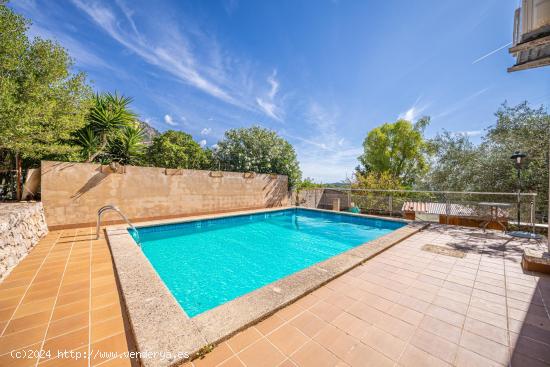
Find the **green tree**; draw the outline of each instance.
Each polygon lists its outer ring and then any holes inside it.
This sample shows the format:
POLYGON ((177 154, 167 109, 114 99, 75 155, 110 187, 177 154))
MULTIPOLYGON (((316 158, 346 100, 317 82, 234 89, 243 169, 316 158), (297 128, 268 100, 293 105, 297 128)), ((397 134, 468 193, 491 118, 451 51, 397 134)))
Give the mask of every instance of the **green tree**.
POLYGON ((87 126, 82 129, 76 133, 75 143, 80 146, 81 152, 80 152, 84 160, 88 162, 92 160, 92 156, 98 151, 101 144, 99 138, 90 126, 87 126))
POLYGON ((513 192, 517 189, 516 169, 510 159, 511 154, 515 151, 520 150, 528 155, 522 171, 523 183, 523 189, 543 193, 547 193, 548 181, 548 154, 550 138, 550 117, 543 107, 533 108, 525 102, 515 106, 511 107, 504 103, 495 113, 496 123, 488 128, 486 134, 479 145, 474 145, 466 135, 456 135, 446 132, 437 136, 430 143, 435 153, 433 162, 427 182, 432 189, 446 190, 492 191, 513 192))
POLYGON ((358 170, 359 174, 375 173, 379 174, 386 172, 392 177, 399 179, 400 183, 405 186, 412 186, 416 181, 428 168, 427 156, 429 151, 429 147, 423 137, 423 131, 429 122, 429 118, 422 118, 415 124, 405 120, 399 120, 394 123, 386 123, 370 131, 365 139, 363 143, 364 153, 358 158, 362 166, 358 170))
MULTIPOLYGON (((389 171, 377 172, 372 171, 364 173, 358 172, 355 175, 355 179, 352 183, 352 188, 357 189, 366 189, 366 191, 352 192, 351 195, 351 199, 354 204, 368 212, 381 213, 376 210, 389 211, 393 209, 389 207, 388 195, 387 193, 369 190, 400 190, 404 189, 400 179, 394 176, 389 171)), ((396 204, 401 200, 402 194, 393 192, 391 195, 396 204)))
POLYGON ((232 129, 227 131, 224 138, 218 143, 218 147, 214 152, 214 158, 221 168, 226 170, 241 171, 253 171, 259 173, 275 173, 288 176, 289 186, 294 187, 299 181, 301 177, 301 173, 294 148, 284 139, 278 136, 274 131, 257 126, 247 128, 232 129))
MULTIPOLYGON (((117 157, 112 154, 118 150, 113 151, 109 154, 109 145, 113 146, 117 140, 120 142, 124 134, 130 134, 137 131, 137 126, 135 126, 137 115, 129 108, 132 98, 109 93, 96 94, 93 99, 93 103, 86 116, 87 126, 77 134, 77 141, 81 147, 87 162, 91 162, 97 159, 104 161, 109 159, 119 161, 124 160, 128 157, 117 157)), ((143 132, 141 129, 139 134, 134 134, 133 139, 134 144, 137 138, 143 139, 143 132)))
POLYGON ((0 148, 11 151, 18 157, 36 159, 66 155, 75 149, 69 144, 72 133, 84 125, 91 90, 86 84, 84 73, 71 73, 72 61, 65 49, 55 42, 39 38, 29 39, 26 34, 30 22, 9 8, 5 0, 0 0, 0 148))
POLYGON ((391 175, 387 170, 383 172, 369 172, 364 174, 358 173, 356 175, 356 179, 352 186, 355 188, 367 189, 386 190, 399 190, 404 189, 401 183, 399 178, 391 175))
POLYGON ((203 149, 197 142, 193 140, 192 136, 181 131, 169 130, 153 138, 153 142, 148 148, 147 154, 149 163, 159 167, 174 168, 199 169, 210 168, 211 162, 211 153, 203 149))
POLYGON ((510 159, 510 155, 515 151, 522 151, 528 155, 522 171, 522 184, 524 191, 528 190, 540 193, 544 201, 547 197, 549 165, 548 155, 550 146, 550 116, 544 107, 533 108, 526 102, 514 106, 509 106, 505 103, 495 112, 496 124, 488 129, 480 148, 481 164, 478 168, 477 176, 484 180, 475 182, 476 186, 488 190, 513 191, 517 189, 516 171, 510 159))
POLYGON ((429 141, 429 144, 434 154, 429 175, 426 175, 425 187, 432 190, 455 191, 467 191, 471 189, 477 174, 480 156, 480 149, 470 141, 468 135, 462 134, 455 134, 445 131, 429 141))
POLYGON ((108 148, 107 146, 108 155, 111 159, 125 165, 139 165, 145 162, 145 146, 143 142, 144 140, 144 129, 136 122, 123 128, 116 134, 114 138, 109 139, 108 148))
POLYGON ((547 210, 549 162, 548 154, 550 147, 550 116, 544 107, 536 108, 530 107, 526 101, 515 106, 502 105, 495 114, 496 123, 488 128, 479 145, 472 144, 468 137, 446 133, 439 135, 429 143, 434 148, 435 156, 424 186, 432 190, 515 192, 517 188, 516 168, 510 158, 512 153, 519 150, 526 153, 527 157, 522 172, 522 192, 537 192, 538 212, 546 216, 547 210))

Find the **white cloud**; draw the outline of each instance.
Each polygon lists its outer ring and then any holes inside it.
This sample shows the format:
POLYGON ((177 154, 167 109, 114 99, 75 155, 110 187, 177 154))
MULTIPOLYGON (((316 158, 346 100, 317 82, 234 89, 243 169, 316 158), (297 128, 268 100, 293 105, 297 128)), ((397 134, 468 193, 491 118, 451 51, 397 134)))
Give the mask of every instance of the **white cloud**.
POLYGON ((287 136, 293 139, 295 139, 301 142, 311 146, 314 146, 320 149, 325 150, 332 151, 332 149, 330 149, 328 145, 322 142, 317 142, 314 137, 310 139, 288 134, 284 134, 287 136))
MULTIPOLYGON (((279 122, 284 119, 284 102, 287 95, 281 95, 281 86, 276 68, 267 74, 259 74, 255 67, 258 63, 223 47, 218 41, 216 32, 198 20, 183 15, 176 19, 173 14, 167 14, 167 10, 161 7, 154 14, 147 14, 145 8, 136 6, 128 0, 101 1, 97 0, 70 0, 77 10, 109 38, 119 45, 120 50, 134 58, 147 63, 146 73, 160 78, 168 76, 173 80, 199 90, 216 99, 249 112, 259 112, 279 122), (158 18, 162 18, 162 30, 158 30, 158 18), (260 81, 256 75, 264 75, 260 81)), ((61 9, 63 5, 52 5, 45 9, 40 8, 35 0, 19 0, 12 5, 32 13, 31 19, 45 30, 50 30, 52 37, 57 39, 70 50, 77 62, 77 66, 84 65, 98 69, 113 70, 113 63, 108 63, 101 53, 94 54, 94 43, 82 44, 67 31, 73 24, 60 24, 57 14, 62 14, 61 9)), ((115 74, 144 83, 122 68, 115 74)), ((227 121, 225 114, 230 106, 218 103, 218 109, 223 110, 221 116, 227 121)), ((238 1, 228 1, 232 8, 238 1)), ((215 104, 207 99, 203 103, 215 104)), ((181 123, 185 120, 173 117, 181 123)), ((177 110, 171 110, 175 117, 177 110)), ((165 100, 171 99, 167 95, 165 100)))
POLYGON ((362 148, 347 143, 347 139, 340 135, 338 107, 329 108, 314 101, 308 105, 303 117, 310 127, 301 131, 308 131, 309 135, 299 135, 282 132, 283 135, 293 140, 304 177, 311 177, 319 181, 327 183, 339 182, 352 175, 358 163, 357 158, 362 152, 362 148))
POLYGON ((136 25, 133 19, 134 11, 129 8, 122 0, 115 0, 115 2, 122 11, 124 14, 126 19, 130 24, 133 31, 136 36, 140 36, 136 25))
POLYGON ((484 132, 481 130, 473 130, 469 131, 460 131, 452 132, 453 135, 458 135, 469 136, 478 136, 482 134, 484 132))
MULTIPOLYGON (((138 7, 128 0, 101 1, 97 0, 70 0, 70 2, 98 28, 119 45, 124 52, 152 66, 146 69, 147 74, 166 77, 157 71, 165 72, 171 79, 201 91, 214 98, 249 112, 260 112, 280 122, 283 116, 279 83, 276 70, 261 80, 257 80, 258 71, 254 69, 257 63, 220 46, 215 31, 199 21, 184 15, 176 19, 173 14, 166 14, 167 10, 160 7, 154 15, 145 13, 144 7, 138 7), (162 30, 158 32, 158 17, 162 18, 162 30)), ((22 0, 14 3, 14 7, 23 8, 33 12, 31 18, 46 30, 51 30, 53 37, 60 40, 63 45, 69 49, 79 65, 84 65, 100 69, 113 70, 113 64, 105 61, 101 54, 94 55, 94 44, 79 44, 67 30, 72 24, 60 25, 52 4, 46 11, 37 6, 35 0, 22 0)), ((136 79, 123 69, 116 71, 118 76, 124 75, 125 79, 136 79)), ((218 103, 218 109, 223 109, 224 115, 229 106, 218 103)), ((237 1, 229 1, 231 5, 237 1)))
POLYGON ((409 109, 404 112, 403 112, 398 115, 398 119, 403 119, 411 122, 415 122, 419 117, 421 117, 423 112, 428 108, 429 104, 419 105, 421 99, 420 95, 415 102, 409 109))
POLYGON ((280 116, 279 118, 277 111, 278 109, 275 104, 271 102, 258 97, 257 99, 256 97, 256 101, 258 105, 265 114, 272 118, 276 120, 280 120, 280 116))
POLYGON ((276 98, 279 91, 280 84, 276 78, 277 74, 277 70, 273 70, 272 74, 268 76, 267 81, 270 87, 269 91, 267 93, 266 97, 256 97, 256 101, 261 110, 267 115, 272 118, 278 121, 282 121, 282 110, 276 103, 276 98))
POLYGON ((208 142, 204 139, 199 141, 199 145, 202 147, 205 147, 207 143, 208 142))
POLYGON ((209 135, 212 129, 210 128, 203 128, 200 133, 202 135, 209 135))
POLYGON ((311 177, 319 181, 326 183, 330 183, 341 182, 347 178, 351 178, 355 171, 355 167, 358 165, 357 158, 362 152, 362 148, 356 147, 352 147, 338 151, 315 151, 307 147, 298 147, 298 156, 303 175, 303 177, 311 177))
POLYGON ((482 131, 480 130, 474 130, 470 131, 465 131, 464 133, 469 136, 477 136, 482 134, 482 131))
POLYGON ((30 38, 39 37, 46 39, 50 39, 58 41, 62 46, 68 50, 70 55, 74 58, 78 66, 85 66, 96 69, 104 69, 114 71, 119 75, 127 75, 121 70, 117 69, 100 57, 92 52, 90 47, 81 43, 74 38, 66 34, 60 32, 56 32, 45 26, 41 26, 37 24, 38 22, 43 23, 45 22, 43 15, 36 8, 25 8, 24 3, 17 3, 18 7, 30 11, 34 22, 27 32, 30 38))
POLYGON ((408 121, 414 121, 418 116, 420 112, 419 112, 417 108, 413 106, 404 113, 402 113, 397 117, 400 119, 404 119, 408 121))
POLYGON ((444 110, 436 115, 432 116, 435 119, 447 116, 452 114, 467 106, 469 102, 489 90, 490 88, 486 87, 476 91, 462 99, 449 106, 444 110))
POLYGON ((316 141, 319 141, 321 146, 325 146, 329 150, 337 150, 338 143, 343 139, 338 133, 336 126, 337 126, 338 113, 336 109, 332 111, 328 111, 327 108, 316 102, 311 102, 306 113, 306 118, 309 124, 313 126, 316 131, 314 136, 316 141))
POLYGON ((164 117, 164 122, 169 125, 172 126, 176 126, 178 125, 173 119, 171 115, 167 114, 164 117))
POLYGON ((234 105, 245 107, 244 103, 231 95, 221 86, 225 82, 222 70, 215 70, 217 65, 203 65, 205 60, 197 61, 189 46, 190 41, 177 31, 178 27, 167 23, 163 24, 163 30, 162 34, 164 38, 160 41, 152 42, 145 37, 138 29, 132 18, 132 13, 125 7, 120 5, 121 1, 117 1, 130 26, 130 30, 125 29, 123 24, 111 8, 83 0, 71 0, 77 7, 84 12, 102 29, 115 40, 150 64, 158 67, 171 74, 180 80, 214 97, 234 105), (211 77, 218 74, 218 78, 211 77))
POLYGON ((219 148, 218 144, 214 144, 210 147, 214 150, 217 150, 219 148))
POLYGON ((271 87, 269 94, 268 94, 270 99, 273 100, 278 92, 279 90, 279 83, 276 79, 277 74, 277 70, 274 70, 272 74, 267 79, 267 80, 271 87))
POLYGON ((18 8, 26 11, 27 12, 33 12, 37 11, 37 5, 35 1, 33 0, 20 0, 13 4, 13 5, 18 8))

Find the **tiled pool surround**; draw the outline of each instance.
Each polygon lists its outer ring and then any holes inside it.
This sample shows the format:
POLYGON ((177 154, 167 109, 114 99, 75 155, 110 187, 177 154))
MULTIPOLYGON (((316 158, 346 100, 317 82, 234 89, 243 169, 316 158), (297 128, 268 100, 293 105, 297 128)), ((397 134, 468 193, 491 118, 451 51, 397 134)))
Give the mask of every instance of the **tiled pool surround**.
MULTIPOLYGON (((424 224, 408 222, 407 225, 390 233, 290 275, 201 314, 191 319, 187 316, 153 268, 139 247, 127 231, 125 225, 107 228, 107 234, 128 315, 135 337, 138 350, 144 352, 157 352, 158 357, 142 359, 142 363, 147 366, 167 366, 183 361, 182 355, 188 354, 193 357, 204 347, 221 342, 237 332, 265 318, 331 280, 422 229, 424 224)), ((150 225, 185 222, 181 220, 176 220, 146 223, 150 225)), ((289 208, 244 212, 239 214, 247 214, 288 209, 289 208)), ((187 220, 229 217, 226 215, 206 216, 187 220)), ((307 209, 319 212, 330 212, 316 209, 307 209)), ((359 215, 346 213, 344 215, 364 217, 359 215)))
MULTIPOLYGON (((430 366, 498 365, 515 367, 547 365, 550 357, 547 331, 550 300, 550 276, 521 269, 522 250, 545 249, 545 243, 519 239, 512 240, 501 232, 436 224, 412 236, 274 313, 270 316, 221 342, 203 358, 184 363, 182 367, 229 366, 288 366, 317 367, 321 365, 430 366), (420 250, 426 243, 460 249, 467 253, 464 258, 456 258, 420 250)), ((51 231, 0 285, 0 328, 5 329, 0 338, 0 366, 36 366, 37 359, 12 358, 11 350, 38 349, 43 343, 43 350, 52 352, 52 359, 46 356, 38 361, 38 367, 77 365, 105 367, 130 366, 130 361, 111 354, 136 350, 130 343, 134 336, 130 326, 122 326, 127 311, 120 309, 123 304, 109 247, 104 238, 95 241, 95 227, 76 230, 51 231), (111 359, 55 359, 56 349, 79 351, 93 350, 110 353, 111 359), (90 298, 82 300, 82 292, 90 294, 90 298), (58 295, 58 302, 48 302, 58 295)))

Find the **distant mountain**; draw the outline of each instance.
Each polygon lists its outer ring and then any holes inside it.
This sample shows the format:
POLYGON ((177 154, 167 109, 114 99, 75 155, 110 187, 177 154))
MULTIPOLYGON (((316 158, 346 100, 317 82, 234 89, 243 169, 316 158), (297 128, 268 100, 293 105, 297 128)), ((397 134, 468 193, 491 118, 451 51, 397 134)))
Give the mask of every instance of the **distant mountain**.
POLYGON ((149 145, 152 143, 153 138, 161 134, 160 133, 157 129, 156 129, 147 123, 148 122, 138 120, 139 125, 143 128, 144 132, 144 144, 149 145))

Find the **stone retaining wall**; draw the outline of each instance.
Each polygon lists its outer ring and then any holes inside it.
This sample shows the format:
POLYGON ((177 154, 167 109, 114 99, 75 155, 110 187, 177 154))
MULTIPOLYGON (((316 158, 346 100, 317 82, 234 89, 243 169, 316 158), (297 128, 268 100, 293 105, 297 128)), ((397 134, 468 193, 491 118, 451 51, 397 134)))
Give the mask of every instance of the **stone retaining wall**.
POLYGON ((38 202, 34 203, 4 203, 0 204, 0 280, 4 279, 11 270, 38 242, 40 238, 47 234, 48 230, 45 219, 42 203, 38 202))

